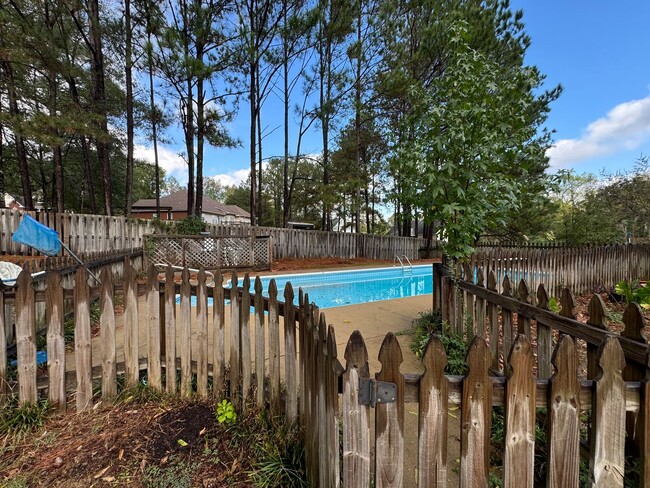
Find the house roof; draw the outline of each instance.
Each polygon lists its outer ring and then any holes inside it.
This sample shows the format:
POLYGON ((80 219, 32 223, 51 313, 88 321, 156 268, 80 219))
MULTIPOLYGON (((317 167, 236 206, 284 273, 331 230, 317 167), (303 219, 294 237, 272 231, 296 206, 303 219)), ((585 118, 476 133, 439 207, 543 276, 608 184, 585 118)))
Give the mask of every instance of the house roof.
MULTIPOLYGON (((226 205, 216 201, 206 196, 203 196, 202 207, 203 213, 225 216, 226 215, 232 215, 250 218, 250 214, 236 205, 226 205)), ((161 209, 180 212, 181 211, 187 211, 187 190, 180 190, 160 198, 160 205, 161 209)), ((132 204, 132 209, 137 210, 150 210, 156 208, 156 199, 142 199, 132 204)))

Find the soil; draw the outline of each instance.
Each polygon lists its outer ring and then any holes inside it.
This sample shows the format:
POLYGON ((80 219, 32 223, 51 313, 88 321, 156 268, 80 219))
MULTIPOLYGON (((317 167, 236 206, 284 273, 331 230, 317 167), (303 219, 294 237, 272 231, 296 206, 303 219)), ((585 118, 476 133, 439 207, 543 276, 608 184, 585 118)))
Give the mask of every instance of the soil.
POLYGON ((254 486, 249 482, 247 472, 253 468, 246 444, 233 442, 232 432, 216 422, 214 402, 161 401, 157 399, 140 404, 124 403, 96 407, 95 411, 83 414, 71 413, 51 418, 41 430, 22 438, 6 437, 0 451, 0 486, 12 480, 25 480, 24 486, 80 487, 103 486, 197 486, 201 487, 254 486))

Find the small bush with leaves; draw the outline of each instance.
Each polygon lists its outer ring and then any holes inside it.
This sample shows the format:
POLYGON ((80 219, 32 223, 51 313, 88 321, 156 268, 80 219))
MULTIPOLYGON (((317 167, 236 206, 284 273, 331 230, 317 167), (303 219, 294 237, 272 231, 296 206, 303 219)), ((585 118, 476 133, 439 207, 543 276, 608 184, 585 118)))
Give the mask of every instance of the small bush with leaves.
POLYGON ((455 375, 463 375, 467 374, 467 369, 466 358, 468 346, 467 342, 461 334, 452 333, 447 324, 443 322, 440 310, 434 310, 425 313, 421 313, 419 319, 416 321, 414 335, 411 348, 417 357, 422 358, 427 345, 430 339, 434 334, 438 335, 446 351, 448 363, 444 373, 455 375))
POLYGON ((218 424, 224 424, 228 425, 236 421, 237 417, 233 404, 225 399, 217 404, 217 412, 216 412, 218 424))
POLYGON ((204 231, 206 227, 206 223, 198 216, 189 216, 182 220, 177 223, 175 229, 175 233, 179 235, 196 235, 204 231))
POLYGON ((615 293, 622 296, 626 303, 636 303, 646 310, 650 310, 650 283, 647 283, 643 286, 640 285, 638 281, 628 282, 628 280, 623 280, 615 285, 615 293))

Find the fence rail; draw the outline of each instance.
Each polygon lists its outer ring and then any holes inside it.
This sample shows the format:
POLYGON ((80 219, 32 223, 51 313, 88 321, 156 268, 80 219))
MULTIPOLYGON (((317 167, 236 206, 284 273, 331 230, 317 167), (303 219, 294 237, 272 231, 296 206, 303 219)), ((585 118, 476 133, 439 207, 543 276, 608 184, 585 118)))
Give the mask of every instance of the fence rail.
MULTIPOLYGON (((148 386, 170 392, 218 399, 227 388, 238 411, 268 403, 275 413, 282 413, 286 422, 303 425, 308 477, 313 487, 369 487, 402 486, 407 476, 417 475, 419 486, 446 486, 450 469, 447 459, 451 441, 447 434, 453 419, 448 406, 460 406, 460 486, 488 486, 491 414, 495 406, 505 406, 502 472, 505 487, 533 486, 533 476, 543 468, 534 462, 536 408, 545 407, 549 425, 546 460, 549 486, 578 486, 581 427, 589 428, 589 457, 591 482, 596 486, 623 486, 626 466, 625 420, 626 413, 636 416, 638 426, 647 426, 650 404, 647 352, 630 347, 631 339, 604 333, 593 358, 598 375, 586 381, 577 376, 574 339, 564 335, 553 348, 552 378, 536 377, 534 353, 528 338, 525 301, 519 309, 508 302, 489 301, 493 295, 475 293, 475 302, 466 302, 479 324, 489 322, 495 307, 501 307, 501 318, 512 330, 512 344, 502 363, 507 376, 494 375, 493 345, 478 335, 472 342, 467 357, 470 372, 462 377, 445 375, 446 353, 436 337, 426 346, 423 374, 401 373, 402 351, 394 334, 387 334, 379 352, 380 371, 373 375, 368 364, 368 351, 361 333, 355 331, 349 339, 341 362, 337 351, 335 331, 306 293, 298 292, 298 306, 293 305, 294 291, 288 283, 281 302, 273 280, 264 298, 260 282, 256 280, 252 294, 249 277, 231 279, 237 292, 222 288, 220 273, 212 284, 203 271, 192 277, 187 269, 177 274, 169 267, 162 276, 150 267, 147 273, 144 299, 138 300, 138 285, 132 268, 127 266, 124 281, 119 287, 108 270, 101 271, 101 285, 92 291, 85 268, 76 270, 74 291, 75 323, 74 355, 65 354, 61 313, 65 292, 55 271, 48 274, 44 298, 48 304, 48 373, 45 381, 50 402, 63 411, 72 392, 79 411, 93 408, 93 378, 101 382, 101 397, 106 400, 116 395, 118 370, 128 386, 138 384, 142 367, 146 369, 148 386), (405 459, 406 433, 404 426, 406 403, 418 403, 417 459, 405 459), (364 401, 359 391, 375 387, 370 378, 395 384, 395 395, 372 406, 364 401), (90 296, 100 295, 100 337, 93 342, 89 314, 90 296), (124 296, 123 332, 117 334, 114 295, 119 288, 124 296), (642 376, 626 380, 625 354, 634 349, 632 362, 642 376), (75 368, 66 368, 66 361, 74 361, 75 368)), ((18 341, 17 380, 10 383, 22 402, 35 401, 39 392, 32 312, 37 296, 27 271, 20 275, 15 296, 18 341)), ((635 432, 643 487, 650 483, 650 430, 641 427, 635 432)), ((0 346, 0 398, 8 394, 5 349, 0 346)), ((436 302, 444 304, 450 286, 443 285, 436 302)), ((570 319, 552 314, 557 323, 570 319)), ((625 316, 636 318, 634 306, 625 316)), ((548 314, 536 316, 539 326, 548 314)), ((488 332, 477 327, 477 334, 489 336, 488 332)), ((476 291, 468 285, 461 293, 476 291)), ((448 280, 438 269, 437 278, 448 280)))
MULTIPOLYGON (((395 255, 405 255, 411 260, 419 258, 419 249, 426 247, 426 240, 421 238, 386 236, 265 227, 253 227, 241 224, 231 225, 206 224, 206 230, 213 236, 241 236, 254 237, 271 236, 272 254, 276 259, 289 258, 324 258, 329 257, 352 258, 364 258, 382 260, 392 260, 395 255)), ((27 212, 40 222, 56 230, 65 244, 78 253, 113 251, 144 247, 144 235, 161 231, 151 221, 121 217, 111 217, 94 215, 44 212, 27 212)), ((19 224, 23 212, 11 209, 0 209, 0 254, 37 255, 35 250, 13 242, 12 236, 19 224)))

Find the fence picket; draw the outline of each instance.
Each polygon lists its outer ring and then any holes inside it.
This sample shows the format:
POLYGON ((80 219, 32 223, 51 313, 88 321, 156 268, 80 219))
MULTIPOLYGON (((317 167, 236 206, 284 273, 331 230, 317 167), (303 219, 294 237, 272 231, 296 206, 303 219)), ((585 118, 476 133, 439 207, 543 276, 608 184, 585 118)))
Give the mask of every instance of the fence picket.
POLYGON ((280 407, 280 351, 279 320, 277 293, 277 287, 275 279, 271 279, 268 287, 269 301, 269 325, 268 329, 269 345, 269 370, 270 392, 270 402, 271 412, 275 414, 279 413, 280 407))
MULTIPOLYGON (((7 326, 4 292, 5 287, 0 277, 0 407, 4 406, 7 400, 7 326)), ((2 233, 0 228, 0 240, 2 237, 2 233)))
MULTIPOLYGON (((165 303, 164 311, 165 313, 164 319, 165 339, 165 371, 166 375, 165 388, 168 393, 175 394, 177 390, 177 376, 176 359, 177 355, 176 346, 176 289, 174 279, 174 273, 172 268, 168 266, 165 272, 164 299, 165 303)), ((183 317, 187 315, 180 315, 183 317)))
POLYGON ((425 371, 420 379, 419 398, 418 459, 418 486, 425 487, 433 486, 441 488, 445 487, 447 483, 447 440, 448 418, 448 380, 444 374, 444 370, 447 364, 447 356, 442 343, 437 336, 433 336, 427 345, 423 358, 425 371))
MULTIPOLYGON (((590 300, 588 307, 588 311, 589 317, 586 323, 601 330, 607 330, 606 318, 607 309, 603 300, 599 294, 594 294, 590 300)), ((597 357, 598 347, 589 343, 587 345, 587 378, 592 379, 596 377, 597 373, 597 357)))
POLYGON ((404 378, 399 369, 403 359, 401 348, 394 333, 388 333, 384 339, 379 351, 380 372, 376 374, 376 380, 395 383, 397 388, 396 397, 394 403, 378 404, 375 409, 375 475, 377 488, 399 487, 403 486, 404 472, 403 460, 404 452, 404 378))
MULTIPOLYGON (((496 372, 500 370, 499 337, 498 306, 490 301, 487 301, 487 312, 489 324, 490 349, 491 365, 491 369, 496 372)), ((497 282, 494 270, 489 270, 488 277, 487 289, 497 293, 497 282)))
MULTIPOLYGON (((513 325, 513 313, 512 311, 502 307, 501 312, 502 317, 503 339, 503 352, 504 364, 509 354, 512 343, 513 325)), ((502 295, 508 297, 512 297, 511 285, 509 277, 506 275, 503 280, 502 289, 502 295)))
MULTIPOLYGON (((537 329, 537 376, 542 379, 548 379, 551 375, 552 340, 552 333, 551 328, 539 322, 536 323, 537 329)), ((549 299, 545 286, 540 283, 537 290, 537 307, 543 310, 549 310, 549 299)))
POLYGON ((75 361, 77 382, 76 401, 76 407, 79 412, 92 408, 92 358, 91 335, 90 312, 90 292, 88 284, 88 273, 85 267, 80 267, 75 274, 74 291, 74 304, 75 308, 74 317, 75 327, 74 331, 75 349, 75 361))
POLYGON ((16 318, 17 369, 19 388, 19 404, 32 403, 37 401, 36 364, 36 337, 34 304, 35 300, 31 274, 27 269, 23 269, 16 282, 15 308, 16 318))
POLYGON ((191 315, 191 293, 190 274, 188 268, 186 267, 182 269, 180 293, 181 297, 180 308, 180 314, 182 318, 182 323, 180 329, 180 337, 181 381, 180 386, 182 395, 188 397, 192 395, 192 350, 191 346, 192 342, 191 335, 192 324, 191 315))
POLYGON ((197 368, 197 396, 200 398, 207 398, 208 392, 208 300, 206 282, 206 274, 204 268, 200 267, 197 277, 197 328, 196 340, 197 348, 196 360, 197 368))
POLYGON ((248 273, 246 273, 242 285, 242 295, 240 313, 240 329, 241 333, 240 338, 241 360, 242 380, 242 395, 243 397, 242 412, 245 412, 247 407, 247 401, 250 395, 252 368, 251 346, 250 337, 250 308, 251 304, 250 293, 250 278, 248 273))
MULTIPOLYGON (((293 304, 294 294, 291 284, 287 282, 284 292, 285 301, 284 316, 285 346, 285 383, 287 391, 297 391, 296 362, 296 336, 295 309, 293 304)), ((285 414, 288 422, 291 424, 297 420, 297 399, 295 395, 289 395, 286 404, 286 410, 285 414)))
POLYGON ((618 339, 612 336, 607 336, 600 348, 598 354, 599 373, 595 380, 594 393, 592 397, 592 439, 590 463, 590 476, 593 487, 614 488, 624 486, 624 477, 625 411, 625 383, 622 376, 622 372, 625 366, 625 360, 618 339))
POLYGON ((257 275, 254 286, 255 292, 254 304, 255 314, 255 366, 256 388, 256 405, 261 408, 264 404, 265 353, 265 342, 266 344, 265 332, 264 305, 262 295, 263 289, 260 277, 257 275))
POLYGON ((139 329, 138 306, 138 292, 135 271, 130 263, 125 263, 124 276, 124 335, 125 339, 124 348, 126 383, 127 387, 134 388, 139 382, 139 329))
POLYGON ((578 485, 579 480, 580 440, 580 385, 577 378, 577 361, 574 342, 571 337, 566 335, 561 338, 554 352, 552 363, 556 370, 550 380, 550 387, 548 415, 549 432, 548 437, 548 488, 574 487, 578 485))
POLYGON ((115 326, 115 315, 113 299, 114 291, 112 274, 108 268, 104 267, 101 272, 100 277, 100 308, 101 314, 100 323, 102 366, 102 396, 109 399, 117 395, 116 347, 115 326))
POLYGON ((361 378, 369 378, 368 353, 361 333, 356 329, 349 338, 344 355, 346 362, 346 368, 343 374, 343 395, 342 399, 343 433, 343 487, 348 488, 368 488, 370 481, 370 406, 359 405, 359 386, 361 378))
MULTIPOLYGON (((337 357, 337 349, 335 332, 334 328, 331 324, 328 328, 327 341, 327 360, 325 376, 327 380, 326 393, 327 450, 327 468, 329 471, 329 478, 333 487, 338 488, 340 484, 339 443, 339 418, 338 407, 339 403, 338 399, 339 395, 338 389, 339 383, 339 377, 342 373, 343 369, 337 357)), ((323 319, 325 322, 325 317, 323 314, 323 319)))
POLYGON ((217 271, 215 274, 215 285, 213 291, 213 362, 213 392, 217 400, 220 400, 224 387, 225 363, 225 310, 224 289, 222 284, 223 280, 221 272, 217 271))
POLYGON ((533 355, 531 346, 526 336, 520 334, 516 339, 509 357, 509 373, 506 384, 505 430, 504 483, 504 488, 532 488, 534 480, 535 415, 536 389, 535 378, 532 373, 533 365, 533 355))
POLYGON ((239 395, 241 375, 240 336, 240 301, 238 293, 238 276, 234 271, 231 280, 232 286, 230 291, 231 303, 230 341, 230 392, 232 401, 236 408, 241 408, 241 400, 239 395))
POLYGON ((487 373, 489 366, 489 354, 486 343, 481 337, 477 336, 472 341, 469 347, 467 358, 469 372, 463 381, 461 413, 461 451, 460 484, 461 488, 472 488, 478 486, 488 486, 490 431, 492 408, 492 384, 487 373))
POLYGON ((157 273, 153 265, 149 265, 147 273, 147 295, 146 299, 147 307, 148 324, 147 333, 147 356, 148 362, 147 377, 149 386, 158 390, 162 390, 161 371, 161 345, 160 322, 160 302, 159 285, 157 273))

